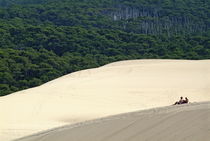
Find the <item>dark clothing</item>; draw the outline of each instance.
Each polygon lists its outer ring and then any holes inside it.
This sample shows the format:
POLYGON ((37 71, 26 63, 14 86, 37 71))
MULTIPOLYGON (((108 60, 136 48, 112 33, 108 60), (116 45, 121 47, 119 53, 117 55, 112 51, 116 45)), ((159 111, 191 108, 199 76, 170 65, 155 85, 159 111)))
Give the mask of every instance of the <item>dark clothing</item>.
POLYGON ((185 100, 181 99, 174 104, 175 105, 181 104, 185 104, 189 102, 190 101, 186 98, 185 100))
POLYGON ((190 102, 188 101, 190 100, 186 99, 181 103, 184 104, 190 102))

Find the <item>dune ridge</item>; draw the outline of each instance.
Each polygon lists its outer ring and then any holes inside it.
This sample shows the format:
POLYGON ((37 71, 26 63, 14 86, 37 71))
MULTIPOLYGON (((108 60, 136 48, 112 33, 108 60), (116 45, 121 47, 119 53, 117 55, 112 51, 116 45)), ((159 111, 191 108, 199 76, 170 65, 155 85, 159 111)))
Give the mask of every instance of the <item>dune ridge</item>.
POLYGON ((12 94, 4 97, 0 97, 0 112, 3 113, 0 117, 0 140, 8 141, 35 133, 49 129, 62 126, 99 118, 117 114, 170 105, 179 99, 180 96, 187 96, 191 102, 210 101, 210 60, 198 60, 194 61, 190 60, 131 60, 112 63, 98 68, 84 70, 69 74, 49 82, 41 86, 18 92, 12 94))
POLYGON ((206 102, 194 103, 172 106, 161 107, 138 111, 120 114, 97 119, 60 127, 52 129, 42 132, 25 137, 15 140, 16 141, 37 141, 41 139, 43 141, 58 141, 56 140, 65 141, 71 140, 80 141, 100 141, 104 140, 109 141, 117 141, 128 140, 136 141, 140 140, 144 141, 148 140, 162 140, 160 141, 177 140, 196 141, 200 140, 204 141, 208 141, 210 134, 210 101, 206 102), (153 133, 154 128, 159 128, 158 133, 153 133), (166 132, 165 129, 170 130, 170 132, 166 132), (177 123, 185 126, 176 125, 177 123), (129 132, 133 130, 135 133, 129 132), (196 122, 195 125, 191 122, 196 122), (136 133, 136 131, 142 131, 136 133), (161 135, 160 132, 164 132, 161 135), (177 135, 178 138, 176 138, 176 133, 177 135), (187 124, 184 123, 187 122, 187 124), (88 134, 85 133, 88 132, 88 134))

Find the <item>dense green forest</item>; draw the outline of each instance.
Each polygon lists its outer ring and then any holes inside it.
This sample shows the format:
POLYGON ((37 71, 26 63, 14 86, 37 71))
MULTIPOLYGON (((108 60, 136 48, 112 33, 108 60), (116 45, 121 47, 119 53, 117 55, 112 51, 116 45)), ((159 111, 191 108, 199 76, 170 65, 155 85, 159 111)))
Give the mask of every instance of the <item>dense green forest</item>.
POLYGON ((68 73, 83 69, 97 67, 115 61, 131 59, 144 59, 148 58, 159 59, 210 59, 210 0, 79 0, 0 0, 0 96, 4 96, 13 92, 40 85, 46 82, 68 73))

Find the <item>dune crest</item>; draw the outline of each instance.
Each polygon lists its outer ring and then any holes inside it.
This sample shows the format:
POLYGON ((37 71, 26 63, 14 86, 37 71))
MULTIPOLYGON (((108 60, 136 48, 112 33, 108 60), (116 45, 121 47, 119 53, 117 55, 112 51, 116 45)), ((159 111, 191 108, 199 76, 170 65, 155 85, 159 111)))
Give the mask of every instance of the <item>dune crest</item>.
POLYGON ((54 80, 38 87, 18 92, 4 97, 0 97, 0 112, 3 113, 0 119, 0 140, 8 141, 14 139, 45 130, 56 127, 102 117, 112 115, 151 108, 170 105, 179 99, 180 96, 187 96, 191 102, 210 101, 210 60, 197 61, 177 60, 132 60, 130 61, 122 61, 106 65, 98 68, 85 70, 73 73, 54 80))
POLYGON ((156 140, 163 141, 201 141, 208 141, 210 137, 210 102, 205 102, 201 103, 194 103, 175 106, 170 106, 134 112, 112 116, 80 123, 79 124, 69 125, 53 129, 36 134, 16 140, 17 141, 37 141, 41 139, 43 141, 70 141, 68 140, 86 141, 140 141, 156 140))

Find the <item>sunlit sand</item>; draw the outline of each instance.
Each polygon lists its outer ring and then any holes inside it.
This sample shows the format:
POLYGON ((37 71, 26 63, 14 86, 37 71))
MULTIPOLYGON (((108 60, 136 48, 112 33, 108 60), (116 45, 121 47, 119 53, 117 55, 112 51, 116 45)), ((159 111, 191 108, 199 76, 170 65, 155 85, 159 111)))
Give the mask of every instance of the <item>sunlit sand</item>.
POLYGON ((195 61, 179 60, 131 60, 112 63, 98 68, 85 70, 73 73, 54 80, 38 87, 18 92, 4 97, 0 97, 0 110, 1 114, 0 119, 0 140, 7 141, 25 136, 49 129, 57 127, 76 123, 99 118, 112 115, 146 109, 171 105, 181 97, 179 96, 188 97, 191 103, 195 102, 210 101, 210 60, 195 61))

